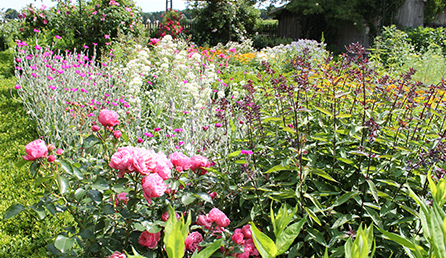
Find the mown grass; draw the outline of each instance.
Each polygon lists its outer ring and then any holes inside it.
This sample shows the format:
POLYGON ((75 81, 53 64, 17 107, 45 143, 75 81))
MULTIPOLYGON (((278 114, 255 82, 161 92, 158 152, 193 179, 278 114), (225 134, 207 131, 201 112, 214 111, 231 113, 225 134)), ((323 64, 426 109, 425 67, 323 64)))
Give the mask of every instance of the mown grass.
MULTIPOLYGON (((14 165, 21 159, 24 154, 25 145, 31 141, 39 137, 36 131, 35 123, 28 118, 22 104, 18 99, 14 89, 15 83, 12 66, 12 51, 0 52, 0 179, 0 214, 2 215, 11 204, 19 203, 25 206, 32 204, 38 199, 41 192, 29 172, 29 165, 18 168, 14 165)), ((46 246, 53 242, 55 235, 68 219, 63 213, 50 219, 41 220, 32 212, 23 212, 16 217, 6 221, 0 220, 0 257, 49 257, 46 246)))

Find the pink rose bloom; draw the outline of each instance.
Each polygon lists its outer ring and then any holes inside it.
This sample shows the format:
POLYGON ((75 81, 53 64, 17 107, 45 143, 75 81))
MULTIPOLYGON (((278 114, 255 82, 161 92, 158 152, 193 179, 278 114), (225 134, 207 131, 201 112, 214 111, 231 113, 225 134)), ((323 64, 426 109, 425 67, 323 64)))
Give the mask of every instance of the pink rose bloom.
POLYGON ((186 249, 192 252, 195 252, 196 249, 200 250, 201 248, 199 245, 199 243, 203 241, 203 239, 202 235, 198 232, 195 231, 195 232, 190 233, 187 237, 185 241, 185 245, 186 249))
POLYGON ((63 149, 60 149, 60 148, 56 150, 56 154, 59 155, 61 155, 63 153, 63 149))
POLYGON ((127 258, 126 254, 124 253, 120 253, 122 252, 115 251, 113 254, 108 257, 109 258, 127 258))
POLYGON ((116 112, 111 110, 103 109, 100 113, 98 117, 99 122, 104 126, 115 126, 115 125, 119 124, 118 118, 119 116, 116 112))
POLYGON ((156 166, 153 170, 153 172, 158 174, 164 180, 171 178, 171 170, 173 166, 171 162, 164 153, 160 152, 156 154, 156 166))
MULTIPOLYGON (((167 210, 161 217, 163 221, 167 221, 169 218, 169 213, 167 210)), ((176 218, 178 221, 181 217, 176 211, 175 214, 176 218)))
POLYGON ((210 163, 207 158, 203 157, 198 155, 199 156, 194 156, 190 159, 192 164, 190 168, 191 168, 193 172, 197 173, 196 170, 198 169, 200 170, 199 174, 203 175, 207 173, 208 172, 204 169, 202 168, 209 167, 210 167, 210 163))
POLYGON ((243 234, 246 239, 251 239, 252 237, 252 233, 250 227, 250 225, 245 225, 244 227, 243 225, 242 232, 243 234))
POLYGON ((52 163, 53 162, 57 159, 56 158, 54 155, 50 155, 47 160, 48 160, 48 162, 52 163))
POLYGON ((114 138, 119 139, 121 137, 122 133, 122 132, 118 130, 114 130, 116 131, 113 131, 113 134, 114 138))
POLYGON ((51 144, 50 144, 46 147, 48 147, 48 151, 53 151, 55 148, 55 146, 51 144))
POLYGON ((241 229, 236 229, 234 233, 231 238, 233 242, 234 241, 237 245, 241 245, 244 244, 244 236, 242 232, 241 233, 241 229))
POLYGON ((146 196, 146 198, 151 198, 158 197, 162 196, 167 189, 167 185, 165 184, 163 179, 157 174, 156 173, 152 173, 142 179, 142 187, 144 192, 146 196))
POLYGON ((132 153, 127 149, 123 148, 119 148, 117 152, 116 153, 112 155, 109 165, 111 167, 118 170, 124 170, 128 169, 129 165, 132 161, 132 153))
POLYGON ((250 255, 249 252, 245 251, 242 253, 237 254, 237 258, 249 258, 250 255))
POLYGON ((128 198, 127 193, 123 192, 121 193, 120 193, 116 196, 115 201, 116 205, 117 205, 122 202, 125 206, 128 202, 129 200, 129 196, 128 198))
POLYGON ((93 132, 96 132, 100 130, 99 126, 95 125, 94 124, 91 128, 93 132))
MULTIPOLYGON (((157 165, 156 158, 156 153, 152 150, 147 150, 143 148, 134 147, 133 152, 132 165, 136 171, 143 175, 146 175, 150 173, 157 165)), ((134 170, 130 169, 128 170, 132 171, 134 170)))
POLYGON ((144 231, 140 236, 138 242, 142 245, 149 248, 149 249, 153 249, 156 247, 157 243, 160 239, 160 232, 155 233, 151 233, 147 231, 144 231))
POLYGON ((37 160, 35 159, 46 157, 48 152, 48 149, 46 145, 43 140, 38 139, 27 144, 25 148, 27 155, 22 157, 26 160, 31 161, 37 160))
POLYGON ((234 53, 236 53, 236 49, 233 47, 231 48, 227 51, 234 53))
POLYGON ((227 227, 230 223, 230 221, 226 215, 221 211, 217 208, 213 208, 209 213, 208 216, 209 220, 216 223, 218 226, 223 227, 227 227))
POLYGON ((185 155, 181 153, 176 152, 171 154, 170 153, 169 157, 172 163, 176 168, 177 171, 179 172, 190 169, 190 168, 192 165, 191 159, 185 155))
POLYGON ((212 221, 210 220, 209 219, 206 215, 199 215, 197 218, 196 224, 202 226, 206 229, 210 229, 212 226, 212 221))
POLYGON ((213 192, 208 195, 213 199, 217 197, 217 193, 215 192, 213 192))
POLYGON ((250 256, 255 256, 259 255, 259 253, 252 239, 249 239, 245 241, 244 248, 245 253, 248 252, 250 256))

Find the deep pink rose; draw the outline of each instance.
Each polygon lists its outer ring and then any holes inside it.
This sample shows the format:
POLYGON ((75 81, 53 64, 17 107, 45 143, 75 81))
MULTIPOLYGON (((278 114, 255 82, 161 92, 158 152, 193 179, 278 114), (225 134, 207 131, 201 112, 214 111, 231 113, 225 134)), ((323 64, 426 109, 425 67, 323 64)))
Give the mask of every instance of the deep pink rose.
POLYGON ((190 169, 192 165, 191 159, 185 155, 181 153, 176 152, 171 154, 170 153, 169 157, 172 163, 176 168, 177 171, 179 172, 190 169))
POLYGON ((213 199, 217 197, 217 193, 215 191, 211 193, 208 195, 213 199))
POLYGON ((52 163, 53 162, 57 159, 56 158, 54 155, 50 155, 47 160, 48 160, 48 162, 52 163))
POLYGON ((226 215, 221 211, 217 208, 213 208, 209 213, 208 216, 209 220, 216 223, 218 226, 223 227, 227 227, 230 223, 230 221, 226 215))
POLYGON ((152 173, 142 179, 142 187, 146 196, 146 198, 153 198, 162 196, 167 189, 167 185, 165 184, 163 179, 157 174, 156 173, 152 173))
POLYGON ((206 229, 210 229, 212 226, 212 221, 210 220, 209 219, 206 215, 199 215, 197 218, 196 224, 202 226, 206 229))
POLYGON ((98 121, 104 126, 111 126, 111 127, 116 125, 119 124, 118 118, 119 116, 116 112, 111 110, 103 109, 100 113, 98 117, 98 121))
POLYGON ((118 203, 123 203, 125 206, 128 202, 129 200, 129 196, 128 198, 127 193, 123 192, 121 193, 119 193, 115 198, 115 204, 118 205, 120 204, 118 203))
POLYGON ((201 248, 199 245, 199 243, 203 241, 203 239, 202 235, 198 232, 197 233, 196 231, 189 234, 186 239, 185 242, 186 249, 192 252, 195 252, 196 249, 200 250, 201 248))
POLYGON ((250 227, 250 225, 245 225, 244 227, 243 225, 242 232, 243 234, 246 239, 251 239, 252 237, 252 233, 250 227))
POLYGON ((119 148, 117 152, 116 153, 112 155, 109 165, 111 167, 118 170, 123 170, 128 169, 129 165, 132 161, 132 154, 128 149, 124 148, 119 148))
POLYGON ((91 128, 93 132, 96 132, 100 130, 100 127, 96 125, 93 125, 91 128))
POLYGON ((127 257, 125 253, 121 253, 121 252, 116 251, 107 258, 127 258, 127 257))
POLYGON ((147 231, 144 231, 140 236, 138 241, 139 243, 140 244, 147 247, 151 249, 153 249, 156 247, 157 243, 160 239, 160 232, 155 233, 151 233, 147 231))
POLYGON ((118 130, 114 130, 116 131, 113 131, 113 134, 114 138, 119 139, 121 137, 122 133, 122 132, 118 130))
POLYGON ((56 154, 59 155, 61 155, 63 153, 63 149, 60 149, 60 148, 56 150, 56 154))
POLYGON ((210 167, 210 163, 208 159, 204 157, 197 155, 199 156, 194 156, 190 158, 192 165, 190 168, 191 168, 193 172, 203 175, 207 173, 207 170, 206 170, 202 168, 210 167), (197 171, 198 169, 199 171, 199 172, 197 171))
POLYGON ((27 155, 22 157, 26 160, 31 161, 37 160, 35 159, 46 157, 48 153, 48 149, 44 141, 39 139, 38 139, 27 144, 25 148, 27 155))
POLYGON ((244 236, 242 232, 241 233, 241 229, 236 229, 234 233, 231 238, 233 242, 234 241, 237 245, 241 245, 244 244, 244 236))
MULTIPOLYGON (((169 218, 169 212, 167 211, 161 216, 163 217, 161 217, 163 221, 167 221, 169 218)), ((181 217, 176 211, 175 214, 176 218, 178 221, 181 217)))

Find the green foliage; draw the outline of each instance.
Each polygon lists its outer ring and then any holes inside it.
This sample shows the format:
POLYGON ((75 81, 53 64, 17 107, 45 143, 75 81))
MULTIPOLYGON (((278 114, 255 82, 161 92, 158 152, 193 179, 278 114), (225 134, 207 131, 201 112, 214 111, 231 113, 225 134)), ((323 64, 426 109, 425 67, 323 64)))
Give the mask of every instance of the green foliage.
POLYGON ((140 12, 132 0, 119 0, 113 1, 99 0, 83 1, 79 0, 76 4, 69 4, 62 1, 58 2, 57 6, 48 10, 42 10, 30 7, 25 11, 26 16, 22 21, 22 40, 32 37, 38 37, 42 45, 54 43, 57 48, 62 49, 84 49, 84 47, 93 48, 96 44, 98 51, 103 48, 120 34, 127 35, 129 34, 135 37, 141 34, 140 19, 140 12), (60 35, 61 39, 55 37, 60 35))
POLYGON ((376 247, 373 236, 373 224, 368 227, 360 225, 356 234, 356 237, 353 243, 352 237, 347 240, 345 246, 345 258, 365 258, 374 257, 375 249, 376 247), (371 253, 369 257, 370 251, 371 253))
POLYGON ((408 39, 405 39, 413 45, 415 51, 422 54, 428 51, 430 46, 435 45, 439 46, 444 56, 446 53, 446 29, 442 27, 435 28, 427 27, 420 27, 413 28, 408 28, 403 31, 408 34, 408 39))
POLYGON ((194 3, 194 7, 192 15, 196 17, 190 31, 192 36, 192 40, 199 45, 203 45, 207 44, 211 45, 215 45, 220 42, 224 44, 229 41, 239 41, 254 33, 260 13, 249 0, 241 0, 237 1, 231 0, 222 0, 220 1, 206 1, 194 3))

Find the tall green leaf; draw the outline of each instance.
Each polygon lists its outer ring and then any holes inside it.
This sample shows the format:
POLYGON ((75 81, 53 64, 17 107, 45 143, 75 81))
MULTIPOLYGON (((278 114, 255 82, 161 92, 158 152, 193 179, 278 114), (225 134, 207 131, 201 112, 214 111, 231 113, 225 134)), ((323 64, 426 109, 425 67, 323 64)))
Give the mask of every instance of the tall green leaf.
POLYGON ((306 217, 300 220, 300 221, 293 224, 288 227, 284 230, 282 234, 280 234, 276 240, 277 255, 283 254, 284 252, 288 250, 291 245, 299 234, 303 226, 306 221, 306 217))
POLYGON ((252 238, 255 245, 260 254, 263 258, 271 258, 276 257, 277 253, 277 249, 275 243, 265 234, 259 231, 253 222, 250 222, 252 235, 252 238))

